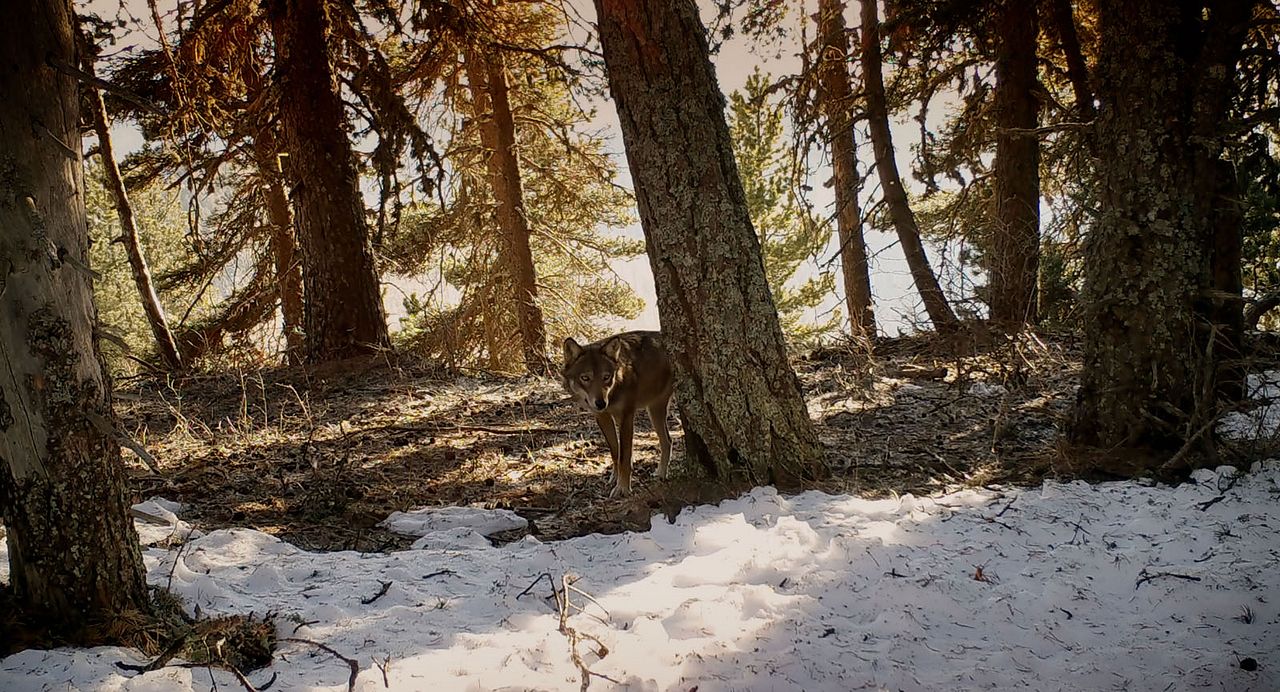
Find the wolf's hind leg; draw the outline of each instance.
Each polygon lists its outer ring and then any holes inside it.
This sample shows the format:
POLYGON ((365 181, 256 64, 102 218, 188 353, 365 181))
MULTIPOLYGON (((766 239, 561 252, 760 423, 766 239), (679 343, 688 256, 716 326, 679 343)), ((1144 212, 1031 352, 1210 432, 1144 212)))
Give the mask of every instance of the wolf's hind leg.
POLYGON ((659 439, 660 449, 660 458, 657 470, 657 474, 660 479, 666 479, 668 475, 668 465, 671 453, 671 440, 668 425, 668 410, 670 400, 669 396, 648 406, 647 410, 653 427, 659 439))

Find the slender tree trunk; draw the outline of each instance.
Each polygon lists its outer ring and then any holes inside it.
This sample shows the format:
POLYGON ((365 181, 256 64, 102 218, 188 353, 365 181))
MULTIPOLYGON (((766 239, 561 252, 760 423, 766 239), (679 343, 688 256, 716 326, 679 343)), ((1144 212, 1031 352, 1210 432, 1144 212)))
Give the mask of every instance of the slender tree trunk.
POLYGON ((1049 0, 1047 4, 1050 18, 1058 37, 1065 59, 1068 78, 1071 83, 1075 97, 1077 110, 1082 121, 1092 121, 1096 115, 1093 92, 1090 84, 1088 67, 1084 58, 1076 27, 1071 0, 1049 0))
POLYGON ((48 0, 12 4, 0 31, 0 169, 0 363, 0 508, 7 531, 11 589, 22 607, 45 616, 50 629, 82 637, 84 624, 150 609, 137 536, 129 516, 119 446, 114 437, 109 383, 97 345, 90 276, 79 124, 79 88, 73 79, 47 65, 45 60, 76 66, 74 16, 70 2, 48 0))
POLYGON ((1218 411, 1216 397, 1222 355, 1212 347, 1218 336, 1203 308, 1215 292, 1210 247, 1223 213, 1216 209, 1222 194, 1221 125, 1227 113, 1243 32, 1254 3, 1248 0, 1217 3, 1207 18, 1199 6, 1167 0, 1130 0, 1100 5, 1101 50, 1097 72, 1098 113, 1097 132, 1101 178, 1101 216, 1085 243, 1085 317, 1084 370, 1071 432, 1075 441, 1109 447, 1182 448, 1208 431, 1218 411))
POLYGON ((1036 3, 1023 0, 1003 0, 999 9, 996 67, 996 121, 998 132, 995 166, 997 214, 990 259, 990 314, 992 321, 1013 329, 1036 322, 1037 282, 1039 259, 1039 139, 1032 134, 1015 132, 1037 127, 1039 116, 1036 46, 1038 34, 1036 3))
POLYGON ((841 0, 820 0, 818 21, 821 38, 821 53, 819 57, 820 101, 830 143, 835 187, 836 217, 845 300, 854 335, 875 336, 876 327, 872 305, 867 252, 863 234, 863 220, 858 198, 860 180, 857 169, 857 148, 851 113, 852 98, 848 65, 850 43, 843 14, 845 3, 841 0))
POLYGON ((867 114, 877 169, 883 190, 883 195, 917 290, 920 294, 927 314, 935 329, 942 330, 954 326, 957 321, 929 264, 916 220, 911 208, 897 168, 889 123, 889 116, 883 83, 880 29, 876 0, 861 0, 861 58, 867 114))
MULTIPOLYGON (((105 106, 101 93, 96 87, 87 86, 88 99, 92 112, 93 125, 99 144, 99 152, 107 182, 115 199, 115 205, 122 232, 119 240, 125 248, 134 281, 138 291, 143 309, 156 343, 157 352, 170 370, 180 372, 184 367, 174 336, 168 324, 164 309, 154 288, 150 271, 144 255, 133 211, 114 153, 105 106)), ((92 45, 88 37, 81 37, 84 54, 82 61, 83 70, 91 75, 95 74, 94 57, 89 51, 92 45)))
POLYGON ((492 192, 497 204, 497 219, 503 237, 501 263, 508 275, 526 367, 533 372, 545 372, 548 364, 544 320, 537 299, 536 273, 530 243, 531 233, 525 211, 514 120, 509 98, 509 91, 504 62, 500 53, 485 57, 472 47, 465 52, 466 69, 473 96, 474 116, 481 120, 480 130, 492 192))
POLYGON ((1245 326, 1243 291, 1243 241, 1244 209, 1241 190, 1234 166, 1226 160, 1219 160, 1216 195, 1210 220, 1211 243, 1210 250, 1210 288, 1201 299, 1200 311, 1213 333, 1212 353, 1216 361, 1217 371, 1216 393, 1225 400, 1236 403, 1245 397, 1245 378, 1243 338, 1245 326))
POLYGON ((787 483, 824 474, 827 469, 796 378, 787 360, 785 344, 764 271, 759 240, 751 222, 724 115, 724 103, 709 56, 705 35, 693 0, 595 0, 598 22, 612 96, 617 106, 655 283, 665 345, 673 363, 687 455, 723 476, 742 473, 755 482, 787 483))
POLYGON ((304 292, 301 262, 298 256, 292 211, 277 162, 278 148, 274 133, 264 128, 255 138, 256 157, 260 176, 266 184, 267 211, 270 224, 270 245, 273 256, 286 344, 287 362, 291 365, 300 364, 306 351, 304 328, 304 292))
POLYGON ((333 77, 327 43, 330 27, 326 0, 271 0, 269 14, 276 55, 276 70, 280 93, 281 133, 288 160, 297 234, 302 254, 304 289, 304 330, 307 346, 307 361, 318 362, 372 353, 391 347, 353 154, 345 129, 346 119, 333 77))

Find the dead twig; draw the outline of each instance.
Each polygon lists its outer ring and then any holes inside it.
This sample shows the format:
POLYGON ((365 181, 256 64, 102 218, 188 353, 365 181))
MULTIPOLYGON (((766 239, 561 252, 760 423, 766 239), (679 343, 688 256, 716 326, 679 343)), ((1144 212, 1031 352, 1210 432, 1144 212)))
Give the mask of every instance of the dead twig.
MULTIPOLYGON (((537 584, 544 579, 552 586, 553 595, 556 593, 554 582, 550 573, 545 572, 538 575, 522 592, 517 595, 517 599, 530 593, 537 584)), ((559 596, 556 594, 557 606, 559 603, 559 596)))
POLYGON ((105 418, 93 411, 85 411, 84 416, 101 433, 117 439, 119 443, 134 452, 147 468, 155 475, 160 475, 156 459, 140 444, 120 431, 105 418))
POLYGON ((586 692, 589 688, 591 676, 596 676, 619 685, 620 682, 602 674, 592 672, 583 659, 577 648, 579 640, 588 639, 594 642, 598 647, 596 654, 601 658, 607 655, 609 650, 599 639, 592 635, 580 632, 568 624, 568 620, 571 614, 573 605, 570 599, 570 590, 585 595, 581 590, 572 586, 576 578, 567 573, 562 576, 562 588, 558 599, 560 608, 559 619, 559 631, 567 637, 570 643, 571 659, 582 675, 580 688, 581 692, 586 692))
POLYGON ((1203 581, 1200 577, 1190 575, 1168 572, 1150 572, 1144 567, 1139 574, 1135 586, 1135 590, 1144 584, 1159 578, 1173 578, 1196 582, 1203 581))
POLYGON ((359 431, 361 432, 384 431, 415 432, 435 435, 456 432, 481 432, 498 435, 543 434, 568 434, 568 429, 547 427, 506 428, 478 425, 420 426, 397 425, 391 425, 359 431))
POLYGON ((348 679, 348 692, 353 692, 359 672, 359 665, 357 661, 345 656, 332 648, 322 643, 307 639, 292 637, 282 639, 279 641, 297 643, 309 645, 317 648, 337 658, 347 664, 350 670, 350 675, 348 679))
POLYGON ((381 671, 384 683, 384 687, 388 688, 390 687, 389 683, 388 670, 392 656, 388 653, 384 660, 380 660, 375 657, 373 660, 375 664, 381 671))
POLYGON ((380 588, 373 596, 361 600, 362 605, 369 605, 376 601, 385 595, 388 591, 393 582, 391 581, 382 581, 380 588))

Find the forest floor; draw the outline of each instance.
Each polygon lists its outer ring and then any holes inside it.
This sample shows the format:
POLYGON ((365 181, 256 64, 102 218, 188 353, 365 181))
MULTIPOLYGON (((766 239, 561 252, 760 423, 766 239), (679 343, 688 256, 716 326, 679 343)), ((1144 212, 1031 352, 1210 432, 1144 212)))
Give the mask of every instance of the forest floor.
MULTIPOLYGON (((679 423, 673 411, 674 456, 671 480, 656 479, 657 441, 645 416, 637 416, 635 493, 626 499, 608 499, 610 455, 592 419, 571 403, 554 377, 444 376, 403 360, 396 365, 376 363, 322 370, 285 369, 191 377, 181 381, 134 380, 116 385, 117 405, 126 431, 154 455, 159 474, 152 473, 130 454, 133 489, 140 500, 157 495, 186 504, 185 518, 205 530, 235 526, 259 529, 307 549, 381 551, 403 548, 412 540, 378 526, 392 512, 423 506, 456 505, 510 509, 529 521, 529 528, 494 536, 502 542, 530 532, 543 540, 648 528, 650 516, 735 495, 749 484, 725 486, 684 465, 679 423)), ((805 488, 872 498, 909 493, 924 495, 995 484, 1035 484, 1048 477, 1074 477, 1070 454, 1059 448, 1058 430, 1074 399, 1079 373, 1078 349, 1072 341, 1025 335, 1015 340, 969 337, 960 341, 927 336, 881 341, 873 354, 830 348, 799 358, 795 364, 834 473, 830 479, 805 488)))

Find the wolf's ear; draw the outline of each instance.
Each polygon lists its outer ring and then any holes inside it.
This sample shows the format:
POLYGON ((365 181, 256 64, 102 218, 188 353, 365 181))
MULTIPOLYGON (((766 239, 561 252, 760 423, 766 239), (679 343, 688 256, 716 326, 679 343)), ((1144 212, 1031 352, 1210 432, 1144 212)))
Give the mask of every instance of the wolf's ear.
POLYGON ((583 352, 583 348, 572 338, 566 338, 563 345, 564 351, 564 356, 566 363, 570 362, 583 352))
POLYGON ((604 343, 601 348, 602 351, 606 356, 615 361, 619 360, 621 355, 621 351, 624 343, 622 338, 615 336, 604 343))

